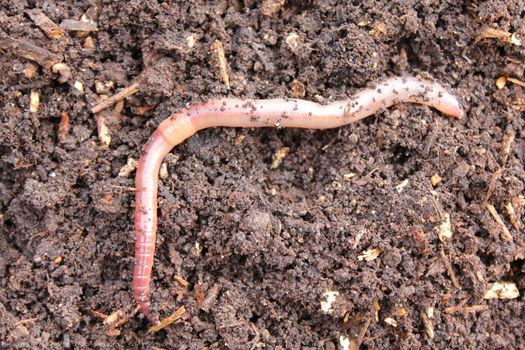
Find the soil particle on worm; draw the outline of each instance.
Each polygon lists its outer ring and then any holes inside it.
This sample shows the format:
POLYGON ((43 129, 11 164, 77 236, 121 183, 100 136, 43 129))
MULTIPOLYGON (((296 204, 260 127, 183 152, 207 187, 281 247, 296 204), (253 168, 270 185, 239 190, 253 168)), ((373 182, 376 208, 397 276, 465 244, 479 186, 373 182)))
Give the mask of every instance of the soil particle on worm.
POLYGON ((491 0, 478 4, 468 1, 275 1, 275 12, 263 14, 272 1, 132 1, 103 2, 7 1, 0 4, 0 300, 0 349, 126 349, 131 348, 228 349, 337 349, 346 343, 363 348, 521 349, 525 346, 523 318, 525 312, 524 291, 525 157, 524 87, 509 80, 499 89, 495 81, 502 76, 523 82, 525 27, 522 0, 491 0), (163 119, 188 105, 220 97, 263 98, 293 98, 296 94, 320 103, 347 97, 375 81, 394 75, 420 75, 450 87, 463 103, 467 116, 456 121, 423 106, 404 104, 379 112, 376 116, 336 130, 212 129, 198 133, 172 151, 159 186, 159 225, 152 294, 153 308, 165 317, 184 305, 187 312, 179 321, 156 333, 147 333, 147 322, 138 315, 119 327, 119 336, 109 336, 100 315, 122 310, 130 314, 134 306, 130 288, 133 263, 133 170, 118 175, 130 159, 138 159, 145 141, 163 119), (92 106, 136 82, 140 90, 125 100, 123 112, 114 108, 104 111, 111 138, 108 146, 100 142, 92 106), (58 26, 64 20, 94 21, 97 32, 66 31, 60 38, 49 37, 32 17, 35 8, 58 26), (496 281, 516 284, 519 298, 483 300, 486 291, 496 281), (230 87, 223 85, 211 46, 217 40, 223 44, 230 87), (497 38, 476 39, 489 27, 521 39, 521 45, 497 38), (501 226, 486 205, 492 205, 513 238, 505 241, 501 226), (273 169, 272 156, 285 147, 289 151, 273 169), (66 112, 70 127, 58 129, 66 112), (53 59, 64 65, 51 68, 53 59), (510 217, 509 203, 517 215, 510 217))

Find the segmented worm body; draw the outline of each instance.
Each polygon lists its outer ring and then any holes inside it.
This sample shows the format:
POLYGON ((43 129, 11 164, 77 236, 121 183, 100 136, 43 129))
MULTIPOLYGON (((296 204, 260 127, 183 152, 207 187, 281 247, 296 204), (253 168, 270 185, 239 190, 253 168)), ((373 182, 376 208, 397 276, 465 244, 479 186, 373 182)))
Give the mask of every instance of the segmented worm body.
POLYGON ((324 105, 304 100, 289 99, 248 100, 227 98, 213 100, 187 108, 173 114, 161 123, 144 148, 144 152, 139 161, 136 176, 135 231, 136 240, 135 247, 135 261, 132 286, 135 299, 144 315, 153 322, 157 322, 158 317, 151 312, 149 296, 157 227, 157 193, 159 168, 165 156, 177 145, 200 130, 211 127, 275 127, 321 129, 335 128, 357 121, 375 113, 382 108, 387 108, 397 103, 408 102, 423 104, 433 107, 447 115, 460 118, 464 113, 459 101, 438 83, 411 77, 393 77, 379 84, 374 88, 362 90, 349 99, 324 105))

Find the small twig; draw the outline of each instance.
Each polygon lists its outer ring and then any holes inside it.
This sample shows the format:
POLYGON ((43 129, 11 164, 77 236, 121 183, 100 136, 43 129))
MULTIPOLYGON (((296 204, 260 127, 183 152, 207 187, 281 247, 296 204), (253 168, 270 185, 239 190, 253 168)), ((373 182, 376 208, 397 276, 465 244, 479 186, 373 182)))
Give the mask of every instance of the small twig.
POLYGON ((246 323, 246 321, 242 320, 244 321, 240 321, 225 325, 223 325, 219 326, 219 329, 235 328, 240 326, 246 323))
POLYGON ((206 312, 207 312, 212 308, 216 301, 219 293, 221 289, 221 285, 219 284, 215 284, 209 289, 205 298, 202 302, 200 306, 200 309, 206 312))
POLYGON ((117 321, 114 325, 115 328, 120 326, 121 325, 125 324, 128 320, 132 318, 137 314, 140 309, 140 308, 137 304, 130 314, 123 315, 125 316, 123 317, 117 321))
POLYGON ((44 48, 38 46, 24 39, 15 39, 8 36, 0 36, 0 49, 6 50, 7 52, 11 52, 18 56, 25 58, 29 60, 37 62, 40 65, 47 68, 51 68, 55 64, 62 61, 62 58, 58 55, 44 48))
POLYGON ((97 113, 121 101, 135 93, 139 91, 140 87, 139 83, 133 83, 133 84, 125 88, 116 94, 103 101, 92 108, 91 111, 93 113, 97 113))
POLYGON ((428 317, 424 310, 421 310, 420 313, 421 318, 422 318, 426 333, 429 338, 432 339, 434 338, 434 330, 433 325, 431 321, 428 317))
POLYGON ((182 316, 186 311, 185 307, 181 306, 180 308, 176 310, 173 314, 166 318, 160 321, 160 325, 152 326, 148 329, 148 333, 153 333, 165 328, 182 317, 182 316))
POLYGON ((321 150, 324 151, 325 151, 330 147, 340 138, 341 130, 339 130, 341 129, 337 130, 337 135, 336 135, 329 140, 326 144, 322 146, 321 150))
POLYGON ((495 189, 496 185, 496 181, 498 180, 505 169, 501 168, 492 174, 487 190, 485 197, 482 204, 486 205, 493 193, 495 189))
POLYGON ((252 341, 252 345, 250 348, 250 350, 252 350, 256 348, 258 344, 261 337, 260 333, 256 327, 253 323, 250 323, 255 333, 255 336, 252 341))
POLYGON ((503 137, 501 151, 502 164, 503 166, 506 164, 510 151, 511 146, 515 138, 515 133, 513 130, 509 130, 503 137))
POLYGON ((513 238, 508 229, 493 205, 489 203, 486 203, 485 206, 494 219, 500 226, 502 230, 502 238, 508 241, 512 241, 514 239, 513 238))
POLYGON ((450 262, 443 249, 443 247, 440 251, 440 255, 443 262, 449 274, 451 280, 455 288, 459 289, 460 285, 453 270, 452 266, 450 262))
POLYGON ((372 318, 368 317, 367 317, 365 321, 365 323, 361 329, 357 340, 358 346, 362 346, 361 345, 363 342, 370 325, 372 321, 372 318))
POLYGON ((225 56, 223 45, 219 40, 215 40, 215 41, 211 46, 211 50, 215 56, 219 70, 219 80, 226 85, 227 88, 230 89, 230 82, 228 72, 228 65, 225 56))
POLYGON ((110 187, 117 189, 123 190, 131 192, 137 192, 136 188, 135 187, 125 186, 117 185, 113 185, 110 187))
POLYGON ((26 319, 18 321, 14 324, 15 327, 21 325, 34 322, 40 319, 40 317, 36 317, 34 318, 26 319))
POLYGON ((525 82, 511 77, 507 77, 507 81, 511 82, 519 86, 524 87, 525 87, 525 82))
POLYGON ((474 313, 480 311, 488 310, 489 309, 489 305, 477 305, 467 306, 458 305, 454 306, 448 307, 444 309, 445 313, 449 314, 460 313, 474 313))
POLYGON ((511 202, 507 202, 503 205, 509 217, 509 220, 516 231, 520 231, 521 223, 511 202))
POLYGON ((194 288, 195 296, 196 301, 198 306, 200 307, 203 305, 205 297, 204 298, 204 294, 202 290, 202 285, 198 283, 197 283, 194 288))
POLYGON ((444 216, 440 206, 437 201, 432 192, 434 192, 430 189, 428 189, 433 206, 436 213, 439 217, 442 222, 444 216))
POLYGON ((69 116, 67 112, 62 112, 60 122, 58 128, 58 137, 59 143, 65 143, 69 134, 70 126, 69 116))

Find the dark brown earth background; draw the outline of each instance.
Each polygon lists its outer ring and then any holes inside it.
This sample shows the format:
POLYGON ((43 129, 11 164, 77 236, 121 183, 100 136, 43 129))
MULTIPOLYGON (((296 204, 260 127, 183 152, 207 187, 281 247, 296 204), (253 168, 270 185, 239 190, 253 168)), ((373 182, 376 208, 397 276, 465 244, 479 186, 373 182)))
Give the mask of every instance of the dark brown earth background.
POLYGON ((525 1, 511 1, 279 1, 227 0, 214 2, 156 1, 2 1, 0 11, 0 349, 358 349, 525 349, 525 231, 525 124, 524 117, 525 1), (343 98, 374 82, 396 74, 432 78, 452 90, 464 104, 467 116, 457 121, 424 106, 403 103, 352 125, 327 131, 219 128, 202 131, 177 147, 167 159, 159 189, 159 226, 152 295, 153 307, 165 318, 184 305, 185 315, 165 329, 148 334, 148 322, 139 314, 116 326, 112 318, 132 313, 134 167, 144 144, 160 122, 176 110, 207 99, 226 96, 252 98, 297 97, 324 103, 343 98), (135 82, 140 90, 121 103, 95 115, 89 109, 135 82), (230 88, 221 80, 215 41, 223 43, 230 88), (97 130, 97 117, 108 129, 97 130), (497 286, 506 288, 489 298, 497 286), (49 21, 67 29, 53 28, 49 21))

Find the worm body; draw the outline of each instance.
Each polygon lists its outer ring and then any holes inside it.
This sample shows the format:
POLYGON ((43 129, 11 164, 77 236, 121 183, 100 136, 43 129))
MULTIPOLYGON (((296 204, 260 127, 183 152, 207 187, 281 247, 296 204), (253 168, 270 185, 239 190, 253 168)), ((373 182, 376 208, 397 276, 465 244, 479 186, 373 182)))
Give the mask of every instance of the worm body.
POLYGON ((393 77, 379 84, 375 88, 364 89, 349 99, 324 105, 304 100, 294 99, 245 100, 228 98, 213 100, 187 108, 173 114, 161 123, 144 148, 144 152, 139 161, 136 175, 135 228, 135 261, 132 286, 135 299, 144 315, 153 322, 157 322, 157 316, 151 313, 149 297, 151 276, 154 256, 157 225, 157 199, 158 173, 162 161, 172 148, 200 130, 211 127, 276 127, 320 129, 334 128, 357 121, 375 113, 382 108, 387 108, 397 103, 406 102, 424 104, 434 108, 447 115, 460 118, 464 113, 459 101, 438 83, 410 77, 393 77))

